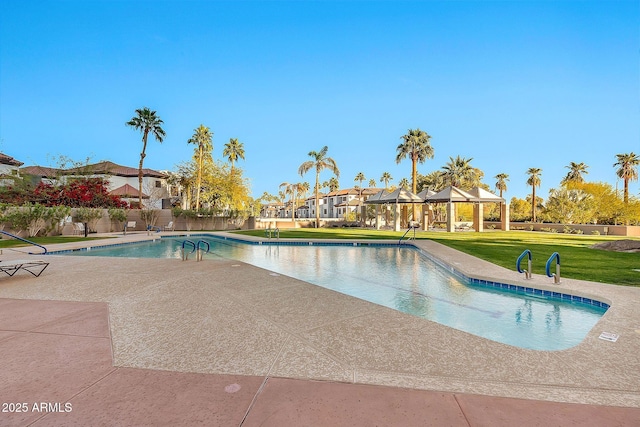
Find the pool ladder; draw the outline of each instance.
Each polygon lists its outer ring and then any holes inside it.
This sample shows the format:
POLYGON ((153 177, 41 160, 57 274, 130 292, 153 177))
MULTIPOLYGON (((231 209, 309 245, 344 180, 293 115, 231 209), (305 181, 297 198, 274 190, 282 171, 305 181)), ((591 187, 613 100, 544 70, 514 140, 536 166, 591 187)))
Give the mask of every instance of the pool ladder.
POLYGON ((398 245, 400 245, 401 244, 403 240, 412 229, 413 231, 413 236, 409 236, 408 235, 407 240, 415 240, 416 236, 416 232, 415 230, 420 227, 420 223, 411 221, 409 227, 400 239, 399 238, 398 245))
MULTIPOLYGON (((524 273, 526 279, 532 279, 532 255, 530 250, 526 249, 517 259, 516 264, 517 271, 520 273, 524 273), (521 270, 521 262, 526 255, 528 258, 528 267, 526 271, 521 270)), ((547 276, 554 278, 554 284, 560 284, 560 256, 558 252, 554 252, 547 261, 545 271, 547 276), (556 263, 556 273, 551 273, 551 267, 554 260, 556 263)))
POLYGON ((275 238, 280 239, 280 233, 279 235, 280 230, 277 227, 272 229, 272 228, 269 227, 265 229, 265 237, 268 237, 268 239, 272 239, 272 233, 274 237, 275 235, 275 238))
POLYGON ((196 243, 190 240, 185 240, 182 242, 181 253, 181 257, 183 261, 188 260, 188 256, 196 251, 196 261, 201 261, 202 259, 203 253, 210 253, 210 247, 209 243, 203 240, 200 240, 196 243), (191 246, 191 251, 187 252, 184 247, 188 245, 191 246))

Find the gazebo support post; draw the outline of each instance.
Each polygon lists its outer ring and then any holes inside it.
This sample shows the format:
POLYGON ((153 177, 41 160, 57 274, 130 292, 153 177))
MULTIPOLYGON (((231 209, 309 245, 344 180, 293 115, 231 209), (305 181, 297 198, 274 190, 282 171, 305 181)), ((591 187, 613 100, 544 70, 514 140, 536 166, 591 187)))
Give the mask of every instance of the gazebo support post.
POLYGON ((510 229, 509 204, 505 203, 501 203, 501 229, 504 231, 509 231, 510 229))
POLYGON ((376 204, 375 209, 376 209, 375 224, 376 230, 380 230, 381 226, 381 219, 380 204, 376 204))
POLYGON ((400 231, 401 229, 400 225, 401 219, 401 213, 400 204, 396 203, 395 202, 394 219, 394 231, 400 231))
POLYGON ((483 232, 483 204, 481 203, 474 203, 473 209, 474 217, 474 221, 475 231, 478 232, 483 232))
POLYGON ((454 203, 448 201, 447 206, 447 231, 450 232, 455 232, 455 212, 454 203))

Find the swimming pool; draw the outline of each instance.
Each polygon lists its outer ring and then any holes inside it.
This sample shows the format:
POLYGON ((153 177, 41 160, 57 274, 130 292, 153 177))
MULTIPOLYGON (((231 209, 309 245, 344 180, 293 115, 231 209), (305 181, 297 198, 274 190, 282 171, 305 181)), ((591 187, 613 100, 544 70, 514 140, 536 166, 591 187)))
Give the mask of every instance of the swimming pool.
MULTIPOLYGON (((604 313, 607 307, 563 300, 549 295, 525 294, 514 290, 493 288, 473 283, 463 277, 453 275, 414 248, 388 245, 349 246, 313 245, 261 245, 244 243, 207 236, 190 236, 193 241, 203 240, 209 243, 211 251, 204 258, 224 257, 244 262, 429 320, 499 342, 519 347, 538 350, 562 350, 579 344, 604 313)), ((164 238, 149 242, 70 252, 80 256, 112 256, 146 258, 180 258, 182 244, 185 238, 164 238)))

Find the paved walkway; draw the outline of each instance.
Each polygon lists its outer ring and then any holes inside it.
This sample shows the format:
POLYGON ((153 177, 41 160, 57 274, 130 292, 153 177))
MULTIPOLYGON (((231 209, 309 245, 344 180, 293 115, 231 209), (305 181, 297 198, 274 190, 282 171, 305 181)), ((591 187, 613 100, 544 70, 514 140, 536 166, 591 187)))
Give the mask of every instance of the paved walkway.
MULTIPOLYGON (((557 352, 535 352, 502 345, 231 260, 215 259, 198 262, 50 256, 51 265, 39 279, 23 274, 0 279, 0 354, 4 355, 0 378, 0 395, 7 410, 16 410, 15 403, 26 403, 27 412, 0 412, 0 425, 243 425, 421 425, 490 426, 535 425, 640 426, 640 388, 638 315, 626 313, 638 300, 638 289, 566 281, 565 287, 579 286, 582 293, 598 292, 613 305, 584 343, 573 349, 557 352), (596 339, 601 328, 621 334, 616 344, 596 339)), ((437 246, 437 256, 481 274, 508 274, 437 246)), ((5 252, 2 258, 25 257, 5 252)), ((432 242, 419 242, 433 252, 432 242)))

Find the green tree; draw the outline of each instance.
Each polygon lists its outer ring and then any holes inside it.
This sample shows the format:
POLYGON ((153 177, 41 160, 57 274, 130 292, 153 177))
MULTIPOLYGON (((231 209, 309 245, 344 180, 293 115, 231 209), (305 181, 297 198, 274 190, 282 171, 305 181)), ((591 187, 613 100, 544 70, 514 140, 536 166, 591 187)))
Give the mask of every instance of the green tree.
POLYGON ((309 152, 308 154, 312 159, 301 164, 298 171, 301 176, 305 175, 310 169, 315 169, 316 174, 315 179, 315 202, 316 220, 315 227, 319 228, 319 180, 320 172, 325 169, 332 171, 339 178, 339 170, 335 160, 327 156, 328 147, 324 146, 319 152, 313 151, 309 152))
POLYGON ((442 176, 445 182, 453 186, 465 189, 471 188, 480 182, 478 169, 472 167, 470 163, 473 159, 471 158, 463 158, 457 155, 456 158, 450 157, 449 162, 442 167, 443 171, 442 176))
POLYGON ((243 143, 238 141, 239 140, 235 138, 231 138, 224 146, 223 152, 223 156, 227 157, 231 164, 231 169, 233 172, 235 162, 239 159, 245 159, 245 153, 243 143))
POLYGON ((384 182, 385 188, 385 190, 387 190, 389 185, 389 182, 393 179, 390 173, 388 172, 383 172, 383 173, 380 179, 380 182, 384 182))
POLYGON ((536 205, 537 207, 536 198, 536 187, 540 186, 541 182, 540 175, 543 169, 537 168, 529 168, 526 173, 530 176, 529 177, 526 183, 532 187, 531 205, 532 213, 531 217, 533 222, 536 222, 536 205))
POLYGON ((146 155, 147 139, 150 132, 158 142, 161 143, 166 135, 165 131, 162 128, 163 121, 157 115, 156 111, 153 111, 146 107, 143 108, 135 110, 136 115, 131 120, 126 123, 126 125, 142 132, 142 138, 143 146, 140 157, 138 176, 139 186, 139 208, 142 209, 142 192, 143 170, 143 162, 146 155))
POLYGON ((583 175, 588 173, 588 167, 585 163, 581 162, 580 163, 570 162, 569 166, 564 166, 570 170, 565 177, 561 180, 561 185, 565 186, 571 183, 583 183, 584 179, 583 175))
POLYGON ((399 183, 398 186, 403 189, 408 190, 410 184, 407 178, 402 178, 399 183))
POLYGON ((198 128, 194 129, 194 134, 187 142, 187 143, 196 145, 194 156, 196 160, 196 165, 197 176, 195 190, 196 188, 196 210, 200 209, 200 199, 202 188, 202 179, 206 162, 212 162, 212 158, 211 153, 213 149, 213 141, 212 143, 213 134, 208 127, 201 124, 198 128))
POLYGON ((427 159, 432 159, 434 156, 434 150, 430 143, 431 136, 419 129, 409 129, 407 134, 402 136, 401 138, 403 142, 397 146, 396 151, 397 151, 396 162, 398 164, 404 159, 408 157, 412 160, 412 192, 417 193, 417 163, 423 163, 427 159))
POLYGON ((627 204, 629 200, 629 182, 638 180, 638 165, 640 165, 640 157, 632 152, 627 154, 617 154, 616 156, 618 160, 613 166, 618 166, 616 173, 619 178, 623 179, 624 187, 623 199, 625 204, 627 204))
POLYGON ((497 180, 495 185, 495 189, 499 191, 499 196, 502 197, 503 195, 503 191, 507 191, 507 186, 506 182, 510 179, 509 178, 508 174, 504 173, 500 173, 493 177, 497 180))
POLYGON ((332 192, 337 191, 340 187, 338 179, 335 177, 331 177, 328 181, 328 186, 330 191, 332 192))
POLYGON ((292 183, 284 182, 280 184, 279 188, 282 188, 285 195, 290 194, 291 210, 291 217, 292 221, 295 221, 295 211, 297 207, 296 204, 296 193, 299 191, 300 185, 299 183, 292 183))
POLYGON ((591 222, 594 215, 594 205, 592 197, 584 191, 575 189, 568 189, 563 187, 559 189, 551 189, 549 192, 549 197, 545 206, 545 212, 549 219, 553 222, 568 224, 582 224, 591 222))
POLYGON ((378 185, 377 184, 375 180, 376 179, 370 179, 368 183, 368 186, 374 188, 378 185))

